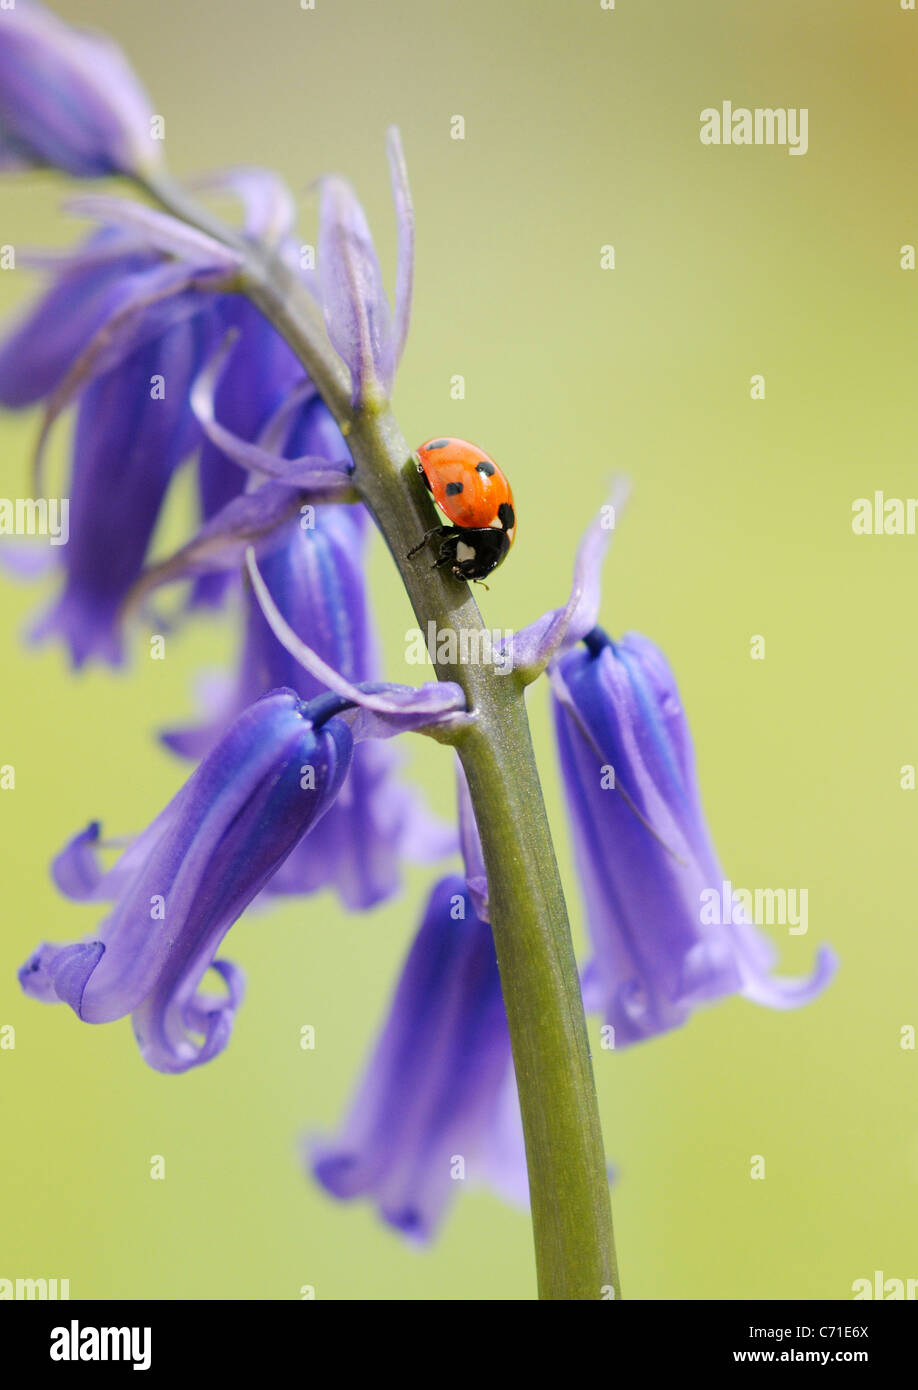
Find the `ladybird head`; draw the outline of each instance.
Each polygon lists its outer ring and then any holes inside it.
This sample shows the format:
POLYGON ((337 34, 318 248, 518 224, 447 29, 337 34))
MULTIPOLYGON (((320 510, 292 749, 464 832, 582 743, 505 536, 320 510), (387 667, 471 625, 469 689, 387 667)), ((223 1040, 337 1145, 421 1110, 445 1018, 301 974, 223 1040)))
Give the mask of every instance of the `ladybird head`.
POLYGON ((510 548, 510 541, 506 532, 495 528, 462 529, 454 541, 455 546, 452 569, 455 576, 468 580, 480 580, 492 573, 504 560, 510 548))

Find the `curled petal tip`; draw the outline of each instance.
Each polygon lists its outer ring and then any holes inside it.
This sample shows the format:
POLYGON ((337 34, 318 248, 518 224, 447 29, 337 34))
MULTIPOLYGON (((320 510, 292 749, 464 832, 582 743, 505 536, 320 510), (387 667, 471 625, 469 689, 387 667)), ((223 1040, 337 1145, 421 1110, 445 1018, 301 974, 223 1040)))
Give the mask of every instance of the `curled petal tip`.
POLYGON ((751 972, 745 975, 741 993, 753 1002, 778 1010, 794 1009, 814 1001, 833 981, 840 964, 838 955, 830 946, 823 944, 818 950, 812 972, 809 977, 797 979, 751 972))
POLYGON ((26 994, 42 1002, 53 1002, 57 1000, 67 1003, 79 1017, 83 1017, 82 1008, 85 991, 88 983, 104 955, 105 947, 101 941, 91 941, 60 947, 47 944, 41 945, 20 970, 18 976, 20 984, 26 994))

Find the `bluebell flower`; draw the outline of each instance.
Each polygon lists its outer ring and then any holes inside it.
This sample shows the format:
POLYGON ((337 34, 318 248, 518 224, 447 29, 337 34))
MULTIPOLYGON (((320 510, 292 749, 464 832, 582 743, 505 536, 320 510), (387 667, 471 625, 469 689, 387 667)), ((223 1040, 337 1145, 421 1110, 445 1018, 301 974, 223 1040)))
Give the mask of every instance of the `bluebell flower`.
POLYGON ((77 177, 94 178, 112 174, 147 175, 161 164, 162 142, 153 137, 153 110, 134 72, 119 49, 107 37, 70 27, 34 0, 18 0, 0 10, 0 168, 51 166, 77 177))
POLYGON ((115 907, 95 935, 83 942, 65 946, 41 945, 19 974, 25 992, 46 1002, 63 999, 84 1021, 102 1023, 131 1014, 141 1051, 149 1064, 162 1071, 180 1071, 210 1059, 226 1044, 241 993, 238 971, 224 962, 220 968, 229 990, 223 1001, 201 996, 199 986, 226 932, 301 837, 332 803, 349 765, 353 739, 346 725, 332 717, 318 725, 293 692, 278 692, 250 707, 167 807, 106 876, 94 870, 90 849, 99 836, 97 824, 75 839, 57 862, 58 885, 83 898, 115 898, 115 907))
MULTIPOLYGON (((299 509, 300 491, 279 478, 228 503, 179 554, 147 573, 145 588, 173 579, 203 577, 237 568, 255 529, 262 535, 256 546, 261 579, 283 621, 325 666, 358 685, 378 681, 380 665, 364 574, 369 519, 363 506, 326 504, 299 509)), ((320 828, 299 846, 270 884, 271 893, 308 893, 332 885, 350 909, 366 909, 392 895, 399 886, 402 859, 426 861, 454 851, 457 836, 433 818, 419 796, 395 776, 398 758, 390 746, 368 741, 357 748, 344 789, 320 828)), ((237 681, 223 699, 211 704, 209 720, 199 727, 169 731, 164 737, 167 745, 183 756, 199 758, 247 704, 275 686, 289 686, 307 700, 328 689, 323 677, 311 673, 277 638, 249 584, 243 594, 244 634, 237 681)), ((289 478, 301 467, 352 468, 345 442, 323 402, 315 395, 296 409, 274 443, 300 455, 299 461, 277 457, 274 466, 289 478)), ((214 441, 248 468, 268 466, 269 456, 260 444, 247 445, 216 423, 213 412, 220 363, 208 368, 208 382, 192 394, 199 416, 214 441)))
MULTIPOLYGON (((309 893, 332 885, 348 908, 356 910, 370 908, 398 891, 402 859, 431 860, 455 849, 456 834, 437 822, 416 792, 397 777, 398 756, 390 744, 369 740, 358 745, 342 792, 314 833, 302 841, 271 881, 270 893, 309 893)), ((313 509, 310 526, 299 516, 277 529, 264 544, 258 560, 264 582, 285 621, 326 662, 356 684, 379 679, 379 660, 366 589, 364 555, 369 521, 362 506, 323 505, 313 509)), ((249 586, 244 596, 245 630, 237 680, 227 703, 205 727, 166 734, 168 746, 187 756, 199 757, 240 710, 267 690, 279 686, 293 687, 306 700, 326 689, 277 640, 249 586)), ((312 411, 338 434, 320 401, 314 401, 312 411)), ((310 432, 311 448, 319 447, 314 432, 310 432)))
MULTIPOLYGON (((198 451, 203 521, 207 524, 244 491, 249 476, 200 425, 192 409, 193 386, 231 328, 237 339, 219 382, 219 399, 231 437, 253 441, 305 379, 293 352, 256 309, 236 296, 215 292, 221 277, 231 278, 237 262, 235 253, 151 210, 99 197, 78 200, 80 211, 109 221, 73 253, 37 260, 55 272, 50 290, 0 345, 0 404, 21 409, 43 399, 47 409, 38 460, 52 423, 72 401, 78 402, 70 486, 71 540, 61 556, 66 584, 60 599, 35 627, 35 636, 60 635, 68 644, 76 667, 90 659, 123 660, 119 614, 142 569, 171 478, 184 458, 198 451)), ((228 176, 246 202, 246 228, 283 218, 283 186, 254 171, 228 176)), ((199 580, 190 602, 217 601, 226 587, 226 574, 206 574, 199 580)), ((302 468, 290 481, 303 485, 302 468)), ((295 432, 295 412, 286 424, 295 432)))
MULTIPOLYGON (((257 500, 245 501, 253 471, 321 501, 340 492, 341 474, 352 467, 346 448, 336 470, 315 470, 329 455, 295 456, 307 435, 317 433, 304 372, 290 348, 252 305, 232 294, 239 253, 162 212, 111 196, 71 199, 69 210, 100 222, 102 229, 75 252, 37 260, 56 272, 50 291, 0 346, 0 404, 17 408, 45 401, 45 419, 37 454, 36 481, 51 425, 70 404, 80 403, 71 487, 71 543, 62 559, 67 577, 63 595, 36 627, 36 636, 59 635, 68 643, 75 666, 93 658, 122 661, 119 615, 134 592, 172 475, 186 454, 198 451, 204 548, 241 521, 247 535, 266 533, 283 507, 278 487, 262 488, 257 500), (265 441, 285 410, 286 444, 265 441), (216 351, 230 328, 238 338, 231 353, 216 351), (118 494, 119 506, 100 505, 100 498, 118 494), (290 400, 304 409, 299 423, 290 400), (201 370, 219 358, 215 371, 201 370)), ((389 390, 408 327, 413 271, 413 214, 398 134, 391 130, 387 144, 400 234, 394 312, 389 308, 365 218, 354 195, 340 179, 323 182, 319 275, 303 276, 322 302, 330 336, 352 372, 355 400, 389 390)), ((244 234, 265 241, 289 262, 294 208, 285 185, 267 171, 242 169, 203 182, 236 193, 244 203, 244 234)), ((200 567, 189 605, 220 600, 232 582, 229 565, 200 567)))
POLYGON ((490 927, 476 915, 464 878, 449 876, 436 883, 402 971, 386 1019, 343 1126, 334 1138, 310 1141, 306 1151, 316 1180, 336 1199, 369 1198, 387 1223, 412 1242, 428 1242, 436 1233, 451 1200, 465 1182, 489 1185, 514 1204, 526 1204, 528 1193, 524 1147, 505 1010, 490 927))
POLYGON ((615 1046, 623 1046, 681 1025, 698 1006, 735 993, 776 1008, 791 1008, 810 1002, 825 988, 835 971, 834 953, 823 946, 810 979, 792 982, 772 975, 778 953, 766 936, 741 913, 731 913, 729 922, 709 921, 703 907, 710 891, 720 896, 724 879, 701 808, 689 729, 676 684, 663 655, 647 638, 631 633, 616 644, 595 628, 580 646, 557 659, 551 667, 557 737, 593 956, 584 983, 585 1002, 613 1026, 615 1046))
MULTIPOLYGON (((191 385, 213 345, 209 299, 187 288, 190 267, 169 263, 112 227, 90 238, 77 253, 62 257, 51 289, 0 346, 0 404, 20 408, 45 399, 47 409, 40 453, 52 422, 75 399, 78 403, 70 484, 70 541, 60 557, 65 581, 62 596, 34 629, 37 637, 60 634, 68 644, 76 667, 95 656, 117 663, 123 655, 115 615, 141 570, 170 480, 180 462, 201 444, 202 435, 189 404, 191 385)), ((225 269, 219 250, 214 253, 219 269, 225 269)))
POLYGON ((569 600, 512 637, 505 659, 524 684, 547 668, 552 681, 556 732, 593 957, 583 976, 584 1004, 613 1027, 615 1046, 623 1046, 683 1024, 697 1006, 736 993, 775 1008, 793 1008, 814 999, 829 983, 837 966, 833 951, 822 946, 810 979, 795 982, 772 975, 777 953, 769 940, 738 909, 727 923, 710 922, 706 906, 715 890, 719 900, 724 880, 701 808, 690 733, 676 684, 664 657, 649 640, 634 633, 615 644, 598 627, 601 567, 628 490, 620 480, 580 543, 569 600))
POLYGON ((201 342, 193 322, 177 323, 160 337, 129 356, 121 365, 90 383, 81 397, 74 433, 72 474, 69 486, 71 534, 62 558, 65 587, 51 608, 32 628, 35 640, 58 635, 67 642, 76 668, 95 657, 117 664, 123 657, 118 615, 123 599, 139 576, 164 499, 175 470, 201 439, 182 384, 200 365, 201 342), (164 384, 163 396, 156 395, 152 385, 158 377, 164 384))
POLYGON ((78 900, 113 900, 113 909, 97 931, 80 943, 40 945, 19 972, 24 992, 44 1002, 66 1001, 83 1021, 101 1024, 130 1014, 143 1057, 155 1069, 174 1073, 208 1061, 226 1046, 242 992, 241 975, 228 961, 215 966, 227 986, 223 998, 201 993, 201 983, 228 929, 264 887, 298 843, 331 808, 350 766, 355 739, 382 736, 459 715, 465 700, 458 688, 386 688, 368 694, 356 687, 352 694, 371 708, 325 695, 307 705, 291 690, 276 691, 247 708, 169 804, 105 874, 96 856, 101 836, 97 822, 76 837, 55 862, 55 878, 60 889, 78 900))

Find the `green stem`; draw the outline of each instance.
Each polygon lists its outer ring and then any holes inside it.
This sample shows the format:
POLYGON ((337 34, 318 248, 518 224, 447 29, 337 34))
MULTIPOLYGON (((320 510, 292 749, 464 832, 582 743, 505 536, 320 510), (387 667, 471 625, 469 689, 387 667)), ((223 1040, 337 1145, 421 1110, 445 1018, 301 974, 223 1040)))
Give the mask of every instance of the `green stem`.
MULTIPOLYGON (((475 720, 453 739, 466 774, 485 857, 492 926, 508 1020, 526 1144, 539 1298, 559 1300, 595 1300, 620 1295, 607 1176, 582 1000, 564 898, 533 753, 521 683, 492 663, 452 664, 435 660, 437 676, 461 685, 475 720)), ((388 544, 424 635, 432 622, 438 633, 483 630, 483 622, 468 585, 441 569, 432 568, 426 550, 408 561, 407 552, 438 520, 398 426, 389 410, 351 412, 346 373, 327 341, 312 300, 293 275, 269 254, 251 249, 189 201, 182 191, 162 181, 149 189, 166 209, 245 252, 241 285, 297 353, 347 437, 355 465, 355 483, 388 544)))

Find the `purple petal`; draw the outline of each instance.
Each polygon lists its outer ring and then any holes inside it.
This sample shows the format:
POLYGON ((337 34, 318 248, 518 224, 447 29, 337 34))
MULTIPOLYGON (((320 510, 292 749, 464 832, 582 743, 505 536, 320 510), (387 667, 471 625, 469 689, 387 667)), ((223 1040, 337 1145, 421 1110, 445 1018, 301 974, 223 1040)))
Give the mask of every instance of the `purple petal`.
POLYGON ((395 364, 391 317, 376 253, 365 215, 351 187, 342 179, 330 175, 321 184, 317 262, 321 298, 329 338, 352 375, 352 403, 356 406, 391 390, 395 364))
MULTIPOLYGON (((392 747, 375 741, 411 727, 424 727, 445 710, 464 707, 464 698, 458 687, 402 691, 371 682, 378 669, 377 645, 369 607, 364 568, 368 521, 363 507, 320 506, 309 529, 290 521, 277 535, 277 542, 260 552, 259 563, 264 582, 285 619, 327 664, 363 691, 381 691, 400 705, 399 716, 342 708, 337 715, 360 741, 339 798, 317 828, 299 844, 268 887, 270 893, 308 894, 326 886, 334 887, 349 908, 363 910, 391 896, 399 887, 403 859, 427 861, 456 851, 456 832, 432 816, 420 797, 396 778, 397 755, 392 747), (424 700, 421 712, 401 710, 402 703, 415 703, 424 700)), ((246 626, 236 689, 230 700, 212 708, 210 721, 201 728, 167 733, 167 744, 182 755, 200 756, 219 736, 228 719, 268 689, 286 685, 308 699, 324 694, 327 687, 304 669, 277 640, 249 589, 245 592, 246 626)), ((301 423, 304 438, 316 443, 330 418, 319 401, 310 404, 301 423)), ((338 448, 337 431, 328 438, 327 448, 338 448)))
POLYGON ((161 742, 178 756, 198 761, 208 752, 224 729, 228 727, 244 706, 237 703, 233 677, 225 670, 202 672, 193 683, 196 704, 208 721, 201 725, 164 731, 159 734, 161 742))
POLYGON ((302 895, 333 887, 349 911, 365 911, 392 897, 401 887, 402 861, 442 858, 456 849, 455 832, 433 818, 419 796, 397 779, 393 748, 371 739, 356 746, 346 782, 333 807, 314 830, 299 844, 268 885, 268 894, 302 895))
POLYGON ((94 821, 83 831, 78 833, 56 857, 52 864, 52 873, 56 886, 65 896, 78 901, 90 900, 95 896, 104 875, 99 862, 96 848, 99 842, 101 827, 99 821, 94 821))
POLYGON ((379 693, 373 693, 359 687, 341 675, 297 637, 280 612, 259 570, 254 552, 250 547, 246 556, 247 570, 263 614, 279 643, 318 681, 328 689, 352 702, 362 711, 374 712, 380 719, 363 723, 359 737, 382 736, 382 729, 389 728, 392 732, 422 727, 428 723, 461 722, 465 716, 465 697, 458 686, 436 682, 417 688, 383 684, 379 693))
POLYGON ((155 589, 165 584, 204 574, 239 568, 243 564, 247 548, 253 543, 269 537, 298 512, 306 494, 281 483, 269 480, 252 492, 235 497, 202 527, 194 538, 171 557, 146 569, 125 600, 126 609, 132 609, 155 589))
POLYGON ((483 1146, 479 1163, 482 1181, 509 1204, 524 1209, 529 1205, 529 1187, 528 1172, 525 1160, 525 1147, 516 1080, 511 1058, 509 1059, 497 1093, 488 1127, 487 1143, 483 1146))
POLYGON ((793 1009, 812 1002, 828 987, 837 972, 840 963, 836 952, 825 944, 818 949, 812 974, 807 979, 788 979, 778 976, 767 976, 760 973, 741 956, 740 965, 743 976, 741 992, 743 996, 758 1004, 780 1010, 793 1009))
POLYGON ((483 921, 489 921, 489 893, 483 851, 467 781, 462 764, 457 760, 457 784, 460 845, 464 862, 467 887, 477 916, 483 921))
POLYGON ((415 238, 414 212, 399 130, 393 126, 387 132, 387 154, 389 162, 393 197, 396 211, 398 242, 394 322, 394 350, 396 362, 400 359, 406 342, 410 321, 414 274, 415 238))
POLYGON ((413 1242, 427 1241, 435 1234, 462 1176, 477 1184, 502 1170, 504 1187, 520 1189, 525 1181, 525 1160, 517 1110, 516 1144, 511 1163, 508 1140, 513 1131, 505 1112, 510 1046, 495 953, 489 926, 476 918, 462 879, 453 875, 440 881, 432 892, 421 927, 407 959, 385 1023, 344 1126, 336 1139, 312 1143, 310 1157, 315 1178, 334 1196, 344 1200, 364 1195, 374 1202, 384 1220, 413 1242), (456 1175, 456 1157, 463 1161, 464 1173, 456 1175), (508 1176, 513 1163, 518 1175, 515 1185, 508 1176))
POLYGON ((132 1014, 132 1023, 135 1037, 144 1059, 153 1069, 163 1072, 176 1072, 208 1062, 221 1052, 229 1042, 237 1011, 244 998, 246 980, 241 970, 228 960, 215 960, 210 966, 227 984, 227 993, 220 998, 199 993, 193 981, 186 981, 177 989, 168 975, 132 1014), (202 1035, 199 1043, 190 1034, 202 1035))
POLYGON ((70 540, 61 553, 66 586, 59 600, 34 628, 35 639, 60 634, 68 643, 77 667, 94 655, 116 663, 121 660, 120 607, 139 574, 173 473, 199 437, 187 403, 187 390, 198 360, 198 339, 192 322, 183 322, 138 351, 114 370, 93 381, 83 393, 76 421, 73 468, 70 483, 70 540), (161 399, 151 391, 151 380, 161 375, 167 386, 161 399))
MULTIPOLYGON (((229 330, 237 329, 239 335, 235 350, 229 354, 215 389, 210 416, 240 440, 257 442, 272 454, 298 453, 283 446, 291 422, 282 417, 283 408, 299 395, 305 407, 306 394, 315 388, 303 381, 302 368, 290 349, 257 308, 240 296, 227 296, 219 302, 219 325, 212 351, 217 349, 229 330)), ((236 464, 205 435, 199 459, 199 490, 202 520, 207 521, 245 488, 250 473, 236 464)), ((203 575, 196 581, 190 603, 213 605, 221 601, 235 576, 223 573, 203 575)), ((323 450, 310 448, 298 452, 315 455, 323 450)), ((346 449, 337 457, 348 458, 346 449)))
POLYGON ((64 267, 48 291, 7 334, 0 348, 0 405, 17 408, 35 403, 56 388, 69 368, 103 324, 123 308, 126 293, 139 282, 132 278, 149 271, 150 263, 135 256, 100 259, 98 253, 109 251, 111 238, 103 233, 85 242, 72 257, 72 264, 64 267))
POLYGON ((111 266, 113 262, 142 259, 145 265, 152 259, 143 242, 136 234, 119 229, 102 227, 90 235, 86 240, 66 249, 40 247, 17 250, 17 262, 27 268, 60 276, 93 268, 111 266))
POLYGON ((40 481, 43 458, 52 427, 60 415, 89 384, 120 365, 146 343, 162 338, 167 330, 198 314, 206 306, 194 292, 199 282, 182 266, 169 263, 126 277, 120 282, 116 304, 110 306, 111 312, 57 384, 47 403, 34 460, 35 477, 40 481))
POLYGON ((695 1008, 735 992, 781 1008, 808 1002, 826 985, 834 969, 834 955, 823 950, 811 981, 798 984, 771 978, 775 952, 770 942, 747 920, 709 919, 704 903, 720 898, 724 880, 701 809, 690 734, 674 679, 661 653, 647 639, 632 633, 616 644, 597 631, 584 649, 571 652, 552 667, 556 728, 594 957, 585 982, 585 995, 615 1029, 615 1046, 623 1046, 683 1024, 695 1008))
POLYGON ((161 163, 161 143, 151 136, 151 104, 120 50, 105 37, 69 27, 44 7, 27 0, 17 0, 14 6, 0 10, 0 163, 9 166, 50 165, 78 177, 97 177, 114 173, 139 174, 153 170, 161 163))
POLYGON ((225 999, 200 993, 200 985, 227 930, 262 889, 300 839, 331 805, 347 772, 353 743, 345 726, 333 718, 314 725, 311 710, 290 691, 278 691, 255 704, 241 716, 164 812, 126 853, 128 868, 116 867, 118 893, 113 910, 99 928, 96 941, 72 946, 43 946, 23 968, 20 978, 25 992, 46 1002, 56 997, 68 1002, 85 1022, 103 1023, 133 1013, 135 1033, 146 1061, 160 1071, 182 1071, 206 1061, 226 1044, 241 993, 241 976, 224 962, 216 966, 229 990, 225 999), (313 774, 308 784, 302 773, 307 766, 313 774))
POLYGON ((291 234, 296 222, 296 203, 288 187, 276 172, 256 166, 239 166, 207 175, 196 177, 187 184, 194 191, 228 191, 240 199, 244 212, 244 231, 247 236, 269 246, 278 246, 291 234))
POLYGON ((144 245, 153 250, 176 257, 202 270, 231 274, 242 265, 242 255, 224 244, 172 216, 131 200, 103 195, 82 196, 66 200, 64 208, 75 216, 98 221, 110 227, 119 227, 135 233, 144 245))
POLYGON ((79 1016, 86 985, 104 955, 105 945, 100 941, 73 944, 62 948, 43 943, 18 972, 19 982, 25 993, 41 1002, 50 1003, 59 1001, 66 1002, 79 1016))
MULTIPOLYGON (((325 496, 347 491, 350 487, 349 477, 353 470, 352 461, 333 461, 320 456, 307 456, 296 459, 286 459, 258 444, 246 442, 218 423, 215 418, 215 392, 221 371, 235 345, 235 338, 226 339, 196 379, 191 394, 191 406, 208 439, 226 456, 241 467, 305 490, 318 490, 325 496)), ((285 404, 282 408, 284 424, 289 424, 285 414, 290 408, 285 404)), ((297 398, 296 407, 302 406, 302 401, 297 398)))
POLYGON ((55 548, 42 541, 25 538, 10 538, 0 539, 0 569, 17 579, 33 580, 47 573, 54 567, 56 560, 55 548))

